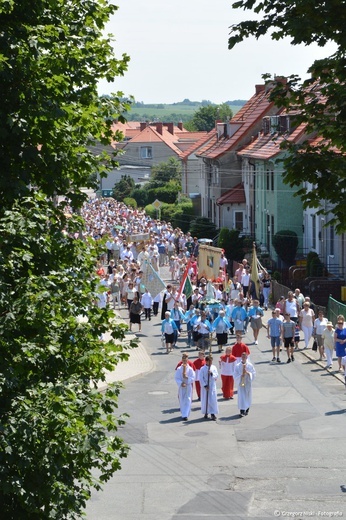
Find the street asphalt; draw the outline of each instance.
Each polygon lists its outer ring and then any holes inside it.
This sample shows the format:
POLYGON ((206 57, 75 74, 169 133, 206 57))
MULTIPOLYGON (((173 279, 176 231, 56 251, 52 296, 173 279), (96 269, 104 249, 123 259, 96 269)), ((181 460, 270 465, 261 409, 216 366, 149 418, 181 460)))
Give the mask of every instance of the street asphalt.
MULTIPOLYGON (((93 493, 86 509, 87 520, 206 520, 286 517, 304 520, 308 517, 338 518, 346 515, 346 471, 343 459, 346 431, 346 396, 343 375, 336 371, 337 364, 334 360, 334 370, 326 370, 324 362, 317 361, 317 355, 309 349, 296 351, 294 363, 286 364, 286 353, 282 352, 282 364, 271 363, 272 355, 269 340, 264 329, 260 330, 259 345, 254 345, 250 327, 244 339, 251 351, 251 358, 257 373, 253 386, 253 404, 247 417, 239 418, 236 395, 232 401, 222 399, 221 384, 218 380, 219 415, 216 422, 204 419, 195 393, 189 422, 182 422, 179 410, 174 370, 182 351, 187 351, 191 360, 197 359, 197 351, 186 348, 186 335, 180 337, 177 349, 167 356, 161 345, 159 316, 151 321, 142 321, 142 332, 136 335, 140 342, 138 347, 130 351, 129 361, 118 365, 115 371, 107 375, 107 381, 123 381, 124 386, 119 399, 119 413, 127 412, 130 416, 126 424, 118 433, 131 448, 128 458, 122 461, 122 467, 104 487, 103 491, 93 493)), ((219 354, 213 344, 214 364, 218 367, 219 354)), ((124 308, 118 315, 126 321, 127 313, 124 308)), ((264 324, 271 316, 270 311, 265 311, 264 324)), ((233 345, 235 338, 231 336, 229 344, 233 345)))

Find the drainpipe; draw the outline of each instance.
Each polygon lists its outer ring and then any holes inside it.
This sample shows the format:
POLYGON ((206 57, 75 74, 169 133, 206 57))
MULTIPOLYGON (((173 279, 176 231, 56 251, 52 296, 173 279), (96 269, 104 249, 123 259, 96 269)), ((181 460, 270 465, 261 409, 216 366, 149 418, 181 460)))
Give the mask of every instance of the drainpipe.
MULTIPOLYGON (((250 234, 255 236, 255 238, 256 238, 254 226, 254 220, 255 219, 251 220, 251 225, 250 234)), ((255 177, 256 165, 257 164, 250 162, 252 161, 248 160, 248 164, 253 167, 253 173, 255 177)), ((253 202, 255 203, 253 204, 254 212, 255 212, 256 205, 254 200, 253 202)), ((248 212, 248 214, 250 214, 252 218, 254 215, 255 214, 251 215, 249 210, 248 212)), ((252 204, 248 204, 250 205, 249 209, 250 210, 251 205, 252 204)))

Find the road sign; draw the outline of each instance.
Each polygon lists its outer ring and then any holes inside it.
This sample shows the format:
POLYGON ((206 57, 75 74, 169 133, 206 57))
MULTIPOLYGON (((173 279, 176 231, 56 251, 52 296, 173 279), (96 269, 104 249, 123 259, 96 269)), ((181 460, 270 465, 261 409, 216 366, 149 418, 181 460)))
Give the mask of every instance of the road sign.
POLYGON ((161 208, 162 204, 162 202, 157 199, 156 199, 152 204, 155 209, 158 210, 161 208))

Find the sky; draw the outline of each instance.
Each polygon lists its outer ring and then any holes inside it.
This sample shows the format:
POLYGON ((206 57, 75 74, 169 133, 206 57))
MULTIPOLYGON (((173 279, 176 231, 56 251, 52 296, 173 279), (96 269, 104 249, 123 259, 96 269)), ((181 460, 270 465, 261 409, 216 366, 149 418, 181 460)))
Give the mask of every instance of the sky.
POLYGON ((263 83, 262 74, 268 73, 280 76, 296 74, 305 79, 308 75, 307 70, 314 60, 330 55, 333 50, 331 46, 323 48, 313 45, 308 47, 290 45, 289 40, 277 42, 266 36, 258 40, 251 38, 239 44, 232 50, 228 50, 229 27, 241 21, 255 18, 251 11, 234 10, 231 6, 234 0, 173 0, 113 0, 118 7, 105 31, 114 35, 115 40, 114 44, 115 56, 119 58, 124 52, 131 57, 128 70, 123 77, 117 77, 113 83, 99 82, 99 95, 120 91, 126 96, 133 95, 136 101, 147 103, 174 103, 187 98, 193 101, 209 100, 217 104, 230 100, 241 99, 248 100, 254 93, 256 84, 263 83))

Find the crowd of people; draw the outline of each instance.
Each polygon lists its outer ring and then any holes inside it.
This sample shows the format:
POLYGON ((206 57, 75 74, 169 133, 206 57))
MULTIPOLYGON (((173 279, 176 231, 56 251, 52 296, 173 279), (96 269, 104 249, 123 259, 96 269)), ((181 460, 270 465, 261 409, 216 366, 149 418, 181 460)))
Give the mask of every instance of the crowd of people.
POLYGON ((238 381, 238 395, 240 415, 247 415, 251 402, 251 386, 255 370, 249 359, 250 350, 241 340, 250 326, 253 336, 253 344, 258 345, 260 329, 265 328, 272 347, 272 363, 281 363, 280 351, 285 349, 288 363, 292 363, 300 341, 304 340, 305 348, 309 348, 312 338, 316 346, 320 361, 325 360, 327 368, 332 368, 334 351, 337 358, 339 371, 346 370, 346 332, 344 316, 338 316, 336 328, 319 312, 316 318, 311 300, 302 295, 299 289, 288 292, 287 299, 283 296, 275 303, 270 320, 264 324, 264 312, 268 309, 272 286, 270 275, 264 270, 260 271, 260 294, 258 298, 247 259, 241 260, 231 279, 227 277, 227 259, 221 254, 219 276, 214 282, 198 277, 199 240, 189 233, 173 227, 171 223, 150 218, 141 210, 132 209, 113 199, 90 199, 81 212, 86 224, 85 233, 96 241, 102 238, 105 248, 100 257, 97 271, 102 289, 98 298, 99 307, 110 305, 115 309, 127 308, 131 331, 135 324, 140 332, 142 319, 150 320, 161 315, 162 346, 167 354, 178 347, 178 339, 182 333, 186 333, 186 346, 200 351, 194 365, 180 369, 176 377, 183 390, 179 391, 181 402, 186 402, 181 411, 184 419, 188 417, 186 403, 191 402, 193 382, 202 405, 202 414, 216 417, 217 412, 216 391, 217 369, 212 363, 211 342, 215 337, 219 353, 226 351, 220 358, 222 392, 225 399, 233 398, 234 380, 238 381), (171 283, 166 284, 166 289, 153 297, 142 282, 144 262, 149 262, 157 274, 163 268, 170 273, 171 283), (187 298, 183 291, 179 290, 179 285, 187 265, 192 286, 192 294, 187 298), (236 336, 234 347, 227 346, 230 336, 236 336), (206 357, 208 369, 203 369, 206 357), (207 376, 209 384, 204 384, 207 376))

